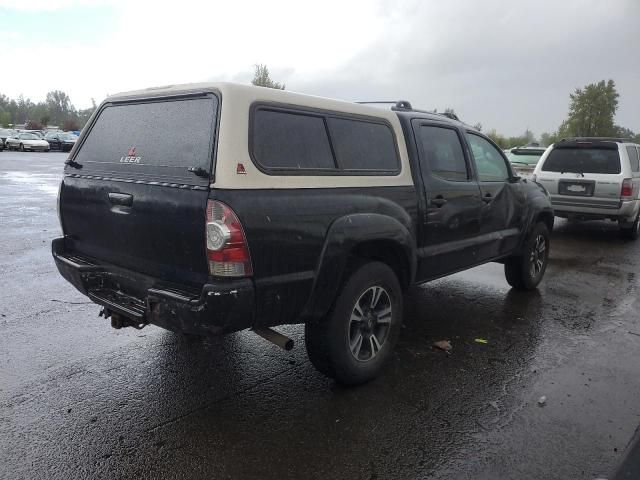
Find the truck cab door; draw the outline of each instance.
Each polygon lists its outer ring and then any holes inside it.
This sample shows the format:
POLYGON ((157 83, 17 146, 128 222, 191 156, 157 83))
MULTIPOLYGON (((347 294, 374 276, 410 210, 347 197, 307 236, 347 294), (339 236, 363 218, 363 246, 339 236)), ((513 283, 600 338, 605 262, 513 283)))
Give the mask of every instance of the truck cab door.
POLYGON ((524 196, 520 182, 516 181, 501 150, 485 137, 469 131, 466 135, 466 139, 469 145, 478 179, 478 183, 482 197, 482 207, 480 213, 480 238, 478 255, 480 260, 485 261, 508 254, 517 248, 524 220, 523 213, 525 209, 524 196))
POLYGON ((478 184, 475 180, 470 158, 466 150, 461 131, 454 126, 414 118, 412 125, 418 151, 420 175, 422 180, 426 204, 421 216, 421 233, 418 242, 418 267, 417 276, 419 281, 424 281, 448 274, 477 263, 476 241, 479 234, 480 211, 483 205, 478 184))

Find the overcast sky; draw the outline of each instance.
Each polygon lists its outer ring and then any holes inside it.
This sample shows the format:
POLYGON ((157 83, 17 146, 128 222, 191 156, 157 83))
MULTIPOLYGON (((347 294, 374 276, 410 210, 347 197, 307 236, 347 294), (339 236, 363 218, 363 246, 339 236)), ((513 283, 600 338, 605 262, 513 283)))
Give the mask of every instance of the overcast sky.
POLYGON ((288 90, 349 100, 409 99, 415 106, 430 109, 452 107, 464 121, 515 136, 529 127, 535 134, 556 129, 566 115, 571 90, 604 79, 615 79, 621 99, 616 123, 640 132, 640 0, 447 0, 394 0, 250 1, 246 0, 157 2, 137 0, 0 0, 0 51, 2 55, 0 93, 41 100, 50 89, 66 90, 77 107, 87 107, 92 97, 99 102, 109 93, 164 84, 217 80, 250 82, 254 63, 267 63, 274 79, 285 83, 288 90))

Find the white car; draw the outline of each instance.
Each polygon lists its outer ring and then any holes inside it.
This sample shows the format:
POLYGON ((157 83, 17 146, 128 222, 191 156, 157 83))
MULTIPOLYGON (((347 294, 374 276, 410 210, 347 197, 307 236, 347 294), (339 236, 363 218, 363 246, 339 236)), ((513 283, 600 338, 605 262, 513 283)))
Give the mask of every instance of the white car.
POLYGON ((32 133, 18 133, 7 138, 5 144, 6 148, 9 150, 32 151, 43 151, 47 152, 51 149, 49 143, 45 140, 32 133))
POLYGON ((544 153, 546 149, 542 147, 535 147, 525 146, 523 147, 516 147, 509 150, 507 154, 507 157, 514 171, 520 178, 531 179, 535 168, 538 162, 544 153))
POLYGON ((577 137, 560 141, 549 147, 535 167, 533 179, 543 185, 549 193, 555 216, 580 220, 590 220, 609 219, 618 222, 622 233, 633 240, 640 238, 640 145, 626 139, 577 137))

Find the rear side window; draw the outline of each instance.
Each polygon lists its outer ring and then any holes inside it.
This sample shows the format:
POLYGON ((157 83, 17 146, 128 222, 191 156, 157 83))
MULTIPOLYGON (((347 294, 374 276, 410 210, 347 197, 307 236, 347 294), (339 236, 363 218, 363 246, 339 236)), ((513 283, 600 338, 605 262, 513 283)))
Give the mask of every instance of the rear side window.
POLYGON ((338 163, 342 169, 351 170, 388 170, 392 171, 398 169, 398 161, 393 136, 389 127, 383 124, 343 118, 329 117, 328 122, 331 138, 338 163))
POLYGON ((387 124, 366 119, 342 117, 332 113, 312 112, 293 110, 276 107, 258 107, 252 111, 251 155, 255 163, 267 171, 273 171, 278 174, 294 173, 298 172, 353 175, 362 174, 394 174, 400 170, 395 140, 391 129, 387 124))
POLYGON ((638 150, 639 149, 634 146, 628 146, 626 147, 630 162, 632 172, 639 172, 640 170, 640 162, 638 150))
POLYGON ((164 100, 136 103, 107 105, 100 113, 74 160, 83 165, 100 164, 113 164, 108 167, 113 170, 127 170, 131 163, 141 167, 174 168, 186 169, 192 167, 210 168, 213 146, 217 101, 213 96, 195 98, 164 100))
POLYGON ((260 109, 255 112, 253 127, 253 154, 260 165, 268 169, 300 170, 305 169, 333 169, 335 165, 323 117, 279 111, 260 109))
POLYGON ((421 125, 419 132, 419 138, 421 150, 428 167, 432 174, 440 178, 451 181, 467 181, 469 177, 467 166, 459 136, 455 130, 449 128, 421 125))
POLYGON ((576 173, 619 174, 621 170, 619 155, 617 148, 585 148, 581 147, 571 148, 562 147, 564 148, 554 148, 550 153, 541 169, 542 171, 563 173, 565 172, 576 173))

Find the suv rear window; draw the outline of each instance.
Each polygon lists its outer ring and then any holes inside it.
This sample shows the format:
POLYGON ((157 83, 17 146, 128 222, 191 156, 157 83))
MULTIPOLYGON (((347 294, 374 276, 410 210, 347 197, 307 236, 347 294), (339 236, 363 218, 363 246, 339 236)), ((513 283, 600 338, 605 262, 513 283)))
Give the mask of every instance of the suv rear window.
POLYGON ((551 172, 560 172, 606 174, 620 174, 621 168, 619 154, 616 146, 613 148, 605 147, 601 148, 585 147, 563 147, 552 149, 541 170, 551 172))
POLYGON ((507 155, 509 161, 513 163, 525 164, 531 166, 535 166, 545 151, 545 149, 529 149, 513 148, 507 155))
POLYGON ((163 169, 163 173, 169 173, 171 168, 187 171, 187 167, 200 167, 210 170, 217 103, 216 97, 210 95, 205 97, 151 101, 108 105, 102 110, 74 159, 77 162, 92 169, 123 171, 136 164, 142 167, 154 167, 163 169), (129 157, 133 157, 133 161, 125 161, 129 157))

